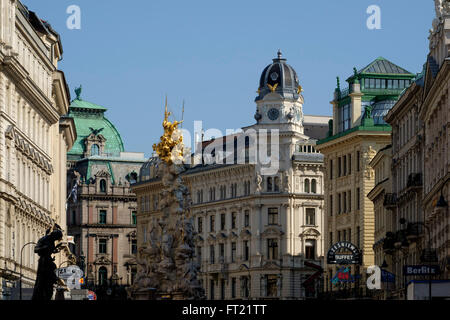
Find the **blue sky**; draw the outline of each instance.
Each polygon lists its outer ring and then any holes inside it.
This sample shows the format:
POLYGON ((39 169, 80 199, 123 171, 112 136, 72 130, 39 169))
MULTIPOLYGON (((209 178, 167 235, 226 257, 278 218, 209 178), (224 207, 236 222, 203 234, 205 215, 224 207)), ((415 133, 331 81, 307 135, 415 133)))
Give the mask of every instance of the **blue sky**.
POLYGON ((280 49, 297 72, 304 91, 304 114, 330 115, 332 94, 336 85, 336 75, 343 81, 352 74, 353 67, 362 68, 380 55, 414 73, 420 72, 428 51, 428 32, 435 14, 433 0, 347 0, 237 1, 233 0, 223 1, 85 0, 22 0, 24 4, 49 23, 61 34, 64 54, 60 67, 65 73, 74 98, 73 88, 83 84, 82 98, 109 108, 106 115, 120 131, 127 151, 145 152, 147 156, 151 155, 153 143, 157 142, 162 132, 161 124, 166 93, 171 110, 180 119, 182 101, 185 100, 185 128, 193 131, 193 120, 203 120, 203 127, 220 129, 239 128, 254 123, 255 99, 260 73, 280 49), (370 30, 366 27, 367 7, 374 4, 381 8, 381 30, 370 30), (78 5, 81 9, 81 30, 68 30, 66 8, 71 5, 78 5))

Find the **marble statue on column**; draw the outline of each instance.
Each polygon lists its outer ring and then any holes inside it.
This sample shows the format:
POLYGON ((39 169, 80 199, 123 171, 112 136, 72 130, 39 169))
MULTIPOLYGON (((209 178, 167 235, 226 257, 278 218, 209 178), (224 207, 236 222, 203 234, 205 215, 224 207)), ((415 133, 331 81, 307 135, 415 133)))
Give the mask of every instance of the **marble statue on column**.
POLYGON ((182 136, 178 126, 181 122, 175 121, 171 123, 168 119, 170 114, 167 110, 167 101, 166 103, 165 117, 163 123, 164 133, 160 140, 159 144, 152 146, 158 155, 158 175, 162 180, 163 189, 160 193, 159 209, 161 216, 157 219, 152 220, 150 228, 150 238, 148 246, 139 248, 137 262, 139 269, 135 282, 129 290, 129 295, 135 299, 142 298, 142 292, 153 291, 152 298, 168 297, 172 299, 179 299, 188 300, 205 298, 205 293, 198 279, 198 275, 200 267, 194 258, 195 253, 193 219, 190 208, 192 202, 190 194, 180 175, 185 171, 183 157, 185 153, 182 136))

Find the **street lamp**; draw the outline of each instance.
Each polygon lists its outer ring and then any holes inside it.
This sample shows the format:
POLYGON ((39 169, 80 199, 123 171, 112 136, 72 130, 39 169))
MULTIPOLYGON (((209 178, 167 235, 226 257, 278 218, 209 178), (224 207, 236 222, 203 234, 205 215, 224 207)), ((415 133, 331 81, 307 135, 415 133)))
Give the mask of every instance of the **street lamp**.
POLYGON ((20 278, 19 283, 20 287, 20 291, 19 296, 20 294, 20 300, 22 300, 22 262, 23 250, 26 246, 34 244, 35 245, 37 244, 33 242, 30 242, 26 244, 21 248, 20 257, 20 278))

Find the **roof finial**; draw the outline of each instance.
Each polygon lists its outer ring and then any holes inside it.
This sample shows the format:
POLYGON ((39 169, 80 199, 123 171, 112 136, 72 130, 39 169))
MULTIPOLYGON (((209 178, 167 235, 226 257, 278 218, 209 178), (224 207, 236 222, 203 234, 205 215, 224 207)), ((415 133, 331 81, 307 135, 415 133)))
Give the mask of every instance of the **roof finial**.
POLYGON ((282 53, 280 49, 279 49, 277 53, 278 57, 278 59, 281 59, 282 57, 282 53))
POLYGON ((82 85, 79 86, 79 87, 75 89, 76 97, 77 100, 81 100, 80 98, 82 90, 82 85))

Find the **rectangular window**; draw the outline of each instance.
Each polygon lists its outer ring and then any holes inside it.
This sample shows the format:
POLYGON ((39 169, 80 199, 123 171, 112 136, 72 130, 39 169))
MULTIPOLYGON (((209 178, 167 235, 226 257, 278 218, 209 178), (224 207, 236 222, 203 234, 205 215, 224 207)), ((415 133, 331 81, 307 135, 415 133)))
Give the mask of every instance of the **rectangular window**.
POLYGON ((332 216, 333 216, 333 195, 330 195, 329 206, 329 215, 332 216))
POLYGON ((241 297, 246 298, 250 297, 249 296, 249 285, 250 281, 249 277, 245 276, 243 276, 240 281, 241 283, 241 297))
POLYGON ((360 227, 357 227, 357 235, 356 233, 357 241, 357 247, 360 247, 360 227))
POLYGON ((232 278, 231 287, 231 298, 236 298, 236 278, 232 278))
POLYGON ((267 242, 267 250, 268 248, 267 256, 268 260, 274 260, 278 259, 278 244, 277 239, 268 239, 267 242))
POLYGON ((329 239, 330 243, 329 241, 330 248, 333 244, 333 232, 330 232, 329 237, 329 239))
POLYGON ((351 175, 352 171, 352 157, 350 153, 348 156, 348 174, 351 175))
POLYGON ((343 156, 343 176, 346 176, 347 174, 347 157, 345 156, 343 156))
POLYGON ((221 214, 220 219, 221 217, 221 230, 224 230, 225 228, 226 217, 225 214, 221 214))
POLYGON ((225 245, 224 243, 220 243, 219 246, 219 251, 220 255, 219 260, 220 258, 220 263, 224 263, 225 261, 225 245))
POLYGON ((198 217, 198 221, 197 219, 198 225, 198 233, 202 233, 203 231, 203 221, 202 217, 198 217))
POLYGON ((373 79, 369 79, 369 88, 374 89, 375 87, 375 79, 371 78, 373 79))
POLYGON ((225 298, 225 279, 221 279, 220 283, 221 285, 221 300, 224 300, 225 298))
POLYGON ((107 211, 105 210, 100 210, 99 213, 99 224, 106 224, 107 222, 107 211))
POLYGON ((376 79, 375 85, 376 87, 376 89, 381 89, 382 87, 381 82, 383 81, 380 79, 376 79))
POLYGON ((393 80, 392 79, 388 79, 387 82, 387 88, 389 89, 393 89, 393 80))
POLYGON ((277 225, 278 223, 278 209, 276 208, 269 208, 268 211, 268 224, 271 225, 277 225))
POLYGON ((99 239, 99 247, 98 252, 101 254, 106 254, 107 252, 107 239, 99 239))
POLYGON ((316 240, 310 239, 305 241, 305 258, 307 259, 314 260, 315 258, 316 244, 316 240))
POLYGON ((338 160, 338 177, 341 177, 341 171, 342 173, 341 168, 341 157, 339 157, 338 160))
POLYGON ((352 229, 348 229, 348 241, 351 242, 352 241, 351 230, 352 229))
POLYGON ((249 253, 250 249, 249 251, 249 245, 248 241, 244 241, 243 244, 244 257, 244 261, 248 261, 249 259, 250 251, 249 253))
POLYGON ((277 287, 278 280, 278 276, 276 275, 267 275, 266 278, 267 287, 266 288, 266 292, 268 297, 274 297, 278 296, 278 285, 277 287))
POLYGON ((341 231, 338 231, 338 242, 342 241, 341 240, 341 231))
POLYGON ((214 264, 215 262, 215 249, 214 245, 210 245, 210 264, 214 264))
POLYGON ((360 210, 360 188, 357 188, 356 201, 356 209, 359 210, 360 210))
POLYGON ((397 80, 393 80, 393 89, 398 89, 399 87, 399 81, 397 80))
POLYGON ((201 247, 197 247, 197 251, 196 249, 197 255, 197 262, 200 266, 202 263, 202 249, 201 247))
POLYGON ((232 229, 235 229, 236 227, 236 213, 234 212, 232 212, 232 217, 231 215, 232 221, 231 220, 232 224, 231 222, 232 225, 232 229))
POLYGON ((249 227, 250 225, 250 221, 249 210, 245 210, 244 221, 244 225, 245 227, 249 227))
POLYGON ((351 203, 352 204, 351 196, 351 192, 349 189, 348 194, 348 212, 351 212, 352 211, 351 207, 352 207, 351 203))
POLYGON ((315 224, 315 208, 306 208, 306 225, 310 226, 314 226, 315 224))
POLYGON ((347 231, 345 230, 343 230, 343 240, 346 241, 347 239, 347 231))
POLYGON ((214 300, 215 298, 215 282, 212 278, 210 281, 210 300, 214 300))
POLYGON ((330 180, 334 179, 333 178, 333 160, 330 160, 330 180))
POLYGON ((338 214, 341 214, 342 212, 342 208, 341 193, 339 193, 338 196, 338 214))
POLYGON ((132 211, 132 225, 137 225, 137 213, 136 211, 132 211))
POLYGON ((137 252, 137 240, 132 240, 131 247, 131 254, 136 254, 137 252))
POLYGON ((356 158, 357 172, 361 171, 360 170, 360 151, 357 151, 357 160, 356 158))
POLYGON ((216 216, 212 215, 210 217, 210 232, 214 232, 215 230, 215 217, 216 216))
POLYGON ((237 243, 233 242, 231 244, 231 261, 233 264, 236 260, 236 244, 237 243))
POLYGON ((347 194, 345 191, 343 194, 343 213, 347 213, 347 194))

